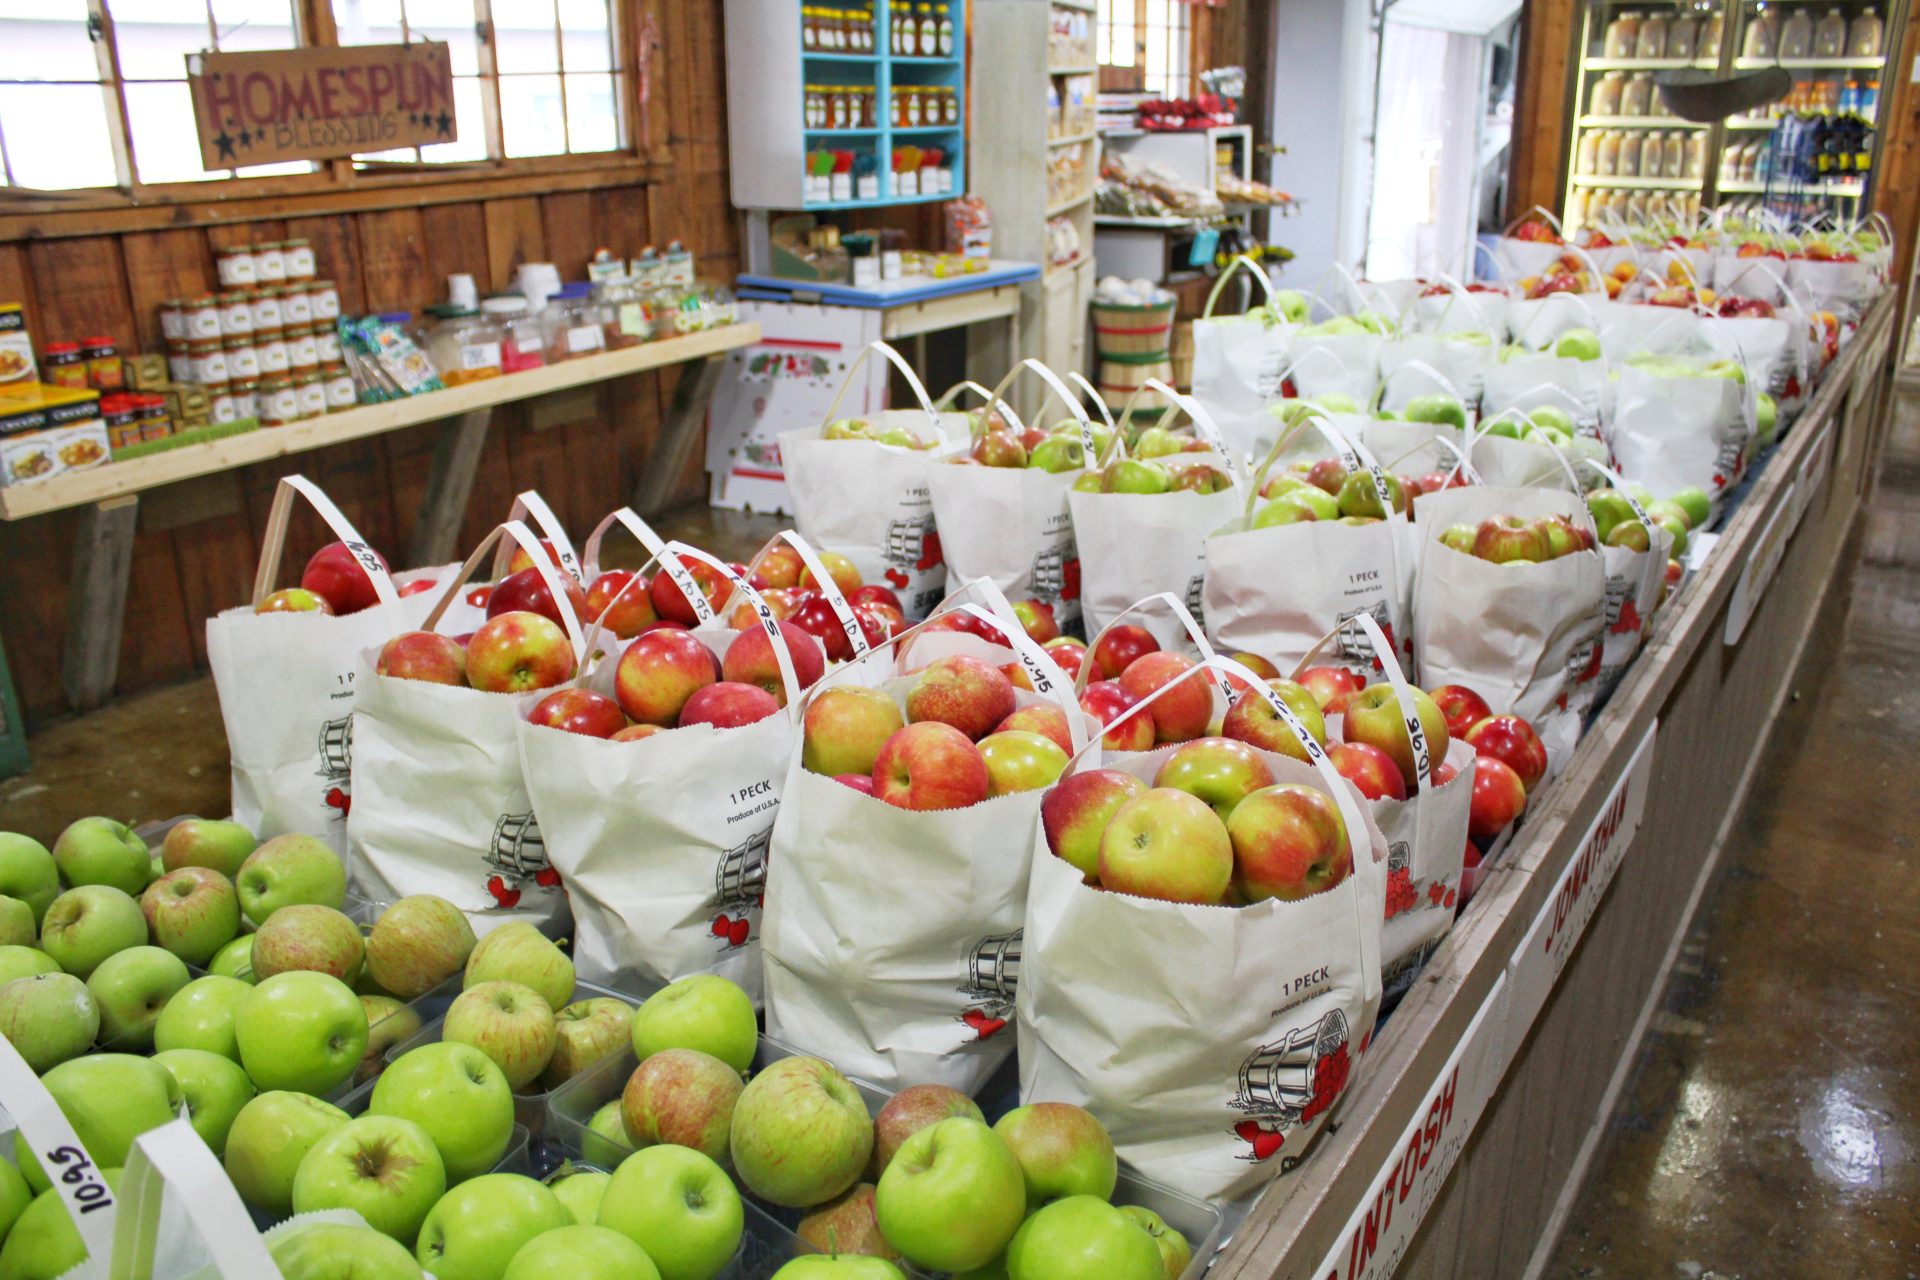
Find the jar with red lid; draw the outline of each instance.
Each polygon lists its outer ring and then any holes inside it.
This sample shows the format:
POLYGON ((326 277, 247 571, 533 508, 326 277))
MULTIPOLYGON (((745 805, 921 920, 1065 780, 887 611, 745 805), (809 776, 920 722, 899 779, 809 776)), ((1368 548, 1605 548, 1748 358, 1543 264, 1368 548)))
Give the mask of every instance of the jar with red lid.
POLYGON ((164 439, 173 434, 174 426, 169 416, 165 398, 156 394, 143 394, 135 397, 135 413, 140 423, 142 441, 147 442, 164 439))
POLYGON ((87 366, 78 344, 69 341, 44 344, 41 354, 42 373, 46 382, 52 385, 81 389, 87 388, 87 366))

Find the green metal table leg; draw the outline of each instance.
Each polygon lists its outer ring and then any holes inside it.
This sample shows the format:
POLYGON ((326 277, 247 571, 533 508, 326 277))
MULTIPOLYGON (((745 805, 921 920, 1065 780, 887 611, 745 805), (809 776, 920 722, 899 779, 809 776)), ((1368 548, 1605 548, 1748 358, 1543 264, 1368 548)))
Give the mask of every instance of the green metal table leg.
POLYGON ((27 771, 29 763, 25 726, 19 703, 5 655, 4 645, 0 645, 0 778, 10 777, 27 771))

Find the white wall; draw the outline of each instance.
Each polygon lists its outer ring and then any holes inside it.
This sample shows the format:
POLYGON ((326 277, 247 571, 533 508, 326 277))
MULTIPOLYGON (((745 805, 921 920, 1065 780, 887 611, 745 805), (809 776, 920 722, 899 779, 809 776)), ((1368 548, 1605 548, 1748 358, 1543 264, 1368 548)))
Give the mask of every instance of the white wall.
POLYGON ((1301 214, 1275 224, 1275 236, 1297 254, 1284 275, 1289 284, 1311 287, 1336 261, 1355 268, 1364 254, 1366 197, 1371 175, 1370 147, 1366 132, 1372 109, 1373 47, 1368 28, 1368 0, 1278 0, 1274 6, 1273 61, 1274 107, 1268 133, 1286 153, 1275 155, 1269 182, 1303 200, 1301 214))

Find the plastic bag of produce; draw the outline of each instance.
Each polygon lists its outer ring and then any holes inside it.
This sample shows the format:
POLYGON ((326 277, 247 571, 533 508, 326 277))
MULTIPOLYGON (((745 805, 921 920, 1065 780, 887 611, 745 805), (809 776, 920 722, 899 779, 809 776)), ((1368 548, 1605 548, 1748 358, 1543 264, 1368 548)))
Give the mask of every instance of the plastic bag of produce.
POLYGON ((950 452, 950 441, 967 437, 968 414, 937 412, 916 372, 891 346, 876 340, 855 359, 820 428, 781 433, 779 443, 786 484, 794 508, 796 527, 813 545, 847 555, 867 582, 883 582, 895 591, 909 620, 918 619, 945 594, 946 568, 928 481, 938 461, 950 452), (877 352, 905 377, 919 408, 883 411, 860 419, 835 420, 834 415, 864 361, 877 352))
MULTIPOLYGON (((430 594, 402 596, 380 557, 317 486, 300 476, 287 476, 277 486, 250 605, 223 611, 207 621, 208 654, 231 754, 233 818, 263 837, 286 833, 317 835, 345 852, 356 685, 354 675, 360 651, 416 624, 433 602, 430 594), (295 497, 304 498, 325 521, 344 551, 364 569, 374 602, 346 614, 255 612, 274 593, 295 497)), ((424 570, 399 576, 402 584, 432 580, 447 570, 424 570)))
MULTIPOLYGON (((1032 841, 1042 790, 1015 791, 953 808, 919 812, 888 803, 808 768, 805 749, 793 755, 773 832, 764 911, 763 953, 769 1035, 889 1089, 931 1081, 972 1093, 1013 1053, 1011 1018, 1032 841)), ((1073 752, 1086 743, 1089 723, 1074 702, 1069 681, 1008 614, 964 605, 935 615, 931 627, 962 622, 999 637, 998 645, 964 632, 911 630, 852 667, 875 666, 893 673, 876 688, 903 710, 917 679, 911 672, 929 658, 960 653, 992 663, 1019 661, 1035 691, 1013 690, 1016 707, 1058 706, 1064 714, 1073 752)), ((804 717, 849 683, 840 669, 812 691, 804 717)), ((825 736, 810 748, 823 768, 841 749, 825 736)))
POLYGON ((1592 525, 1583 501, 1572 493, 1541 488, 1472 486, 1423 495, 1419 509, 1420 566, 1413 594, 1413 642, 1416 669, 1423 688, 1457 684, 1471 688, 1491 705, 1527 719, 1547 744, 1554 769, 1561 768, 1577 742, 1583 716, 1596 697, 1605 622, 1605 569, 1597 551, 1565 548, 1531 522, 1554 515, 1591 535, 1592 525), (1446 536, 1460 525, 1477 534, 1504 516, 1528 526, 1498 531, 1478 552, 1453 545, 1446 536), (1500 560, 1538 558, 1517 566, 1500 560))
MULTIPOLYGON (((981 465, 964 457, 946 459, 927 468, 933 509, 943 552, 952 578, 962 583, 988 577, 1011 599, 1032 599, 1051 606, 1057 622, 1065 630, 1080 617, 1082 588, 1080 562, 1066 496, 1085 466, 1098 452, 1084 412, 1078 414, 1079 438, 1050 441, 1040 446, 1058 454, 1059 468, 1024 464, 1025 446, 1009 457, 996 457, 981 465)), ((1042 378, 1052 395, 1071 411, 1077 409, 1077 396, 1039 361, 1028 358, 1009 372, 992 394, 992 405, 972 420, 972 432, 980 448, 998 451, 1007 441, 987 431, 1012 382, 1025 370, 1042 378)))
MULTIPOLYGON (((519 699, 512 693, 378 673, 381 644, 362 649, 356 681, 353 776, 356 801, 348 820, 349 866, 370 898, 389 900, 420 893, 439 895, 463 909, 478 933, 518 920, 553 934, 565 928, 568 909, 559 874, 549 863, 527 790, 518 745, 519 699)), ((547 688, 556 687, 586 664, 585 637, 558 570, 523 523, 510 520, 487 535, 422 623, 421 630, 446 632, 444 614, 466 579, 506 535, 525 549, 563 620, 566 643, 524 660, 549 662, 566 670, 547 688)), ((477 675, 469 653, 467 679, 477 675)))
POLYGON ((1306 317, 1303 305, 1296 304, 1291 315, 1284 308, 1263 268, 1242 254, 1223 272, 1209 295, 1203 314, 1192 325, 1194 353, 1192 379, 1192 397, 1208 410, 1233 456, 1243 459, 1264 450, 1271 443, 1272 425, 1266 409, 1280 398, 1284 372, 1289 362, 1289 337, 1306 317), (1264 296, 1264 303, 1239 316, 1215 316, 1214 309, 1228 280, 1243 271, 1264 296))
POLYGON ((1753 386, 1737 360, 1676 356, 1650 356, 1629 360, 1620 370, 1616 403, 1606 439, 1619 470, 1630 480, 1660 495, 1691 486, 1700 488, 1716 501, 1741 480, 1753 451, 1757 408, 1753 386))
MULTIPOLYGON (((487 603, 492 587, 499 585, 508 575, 513 561, 521 555, 519 548, 509 540, 503 540, 496 548, 488 573, 482 583, 467 585, 456 599, 449 604, 441 620, 440 629, 448 635, 463 635, 471 632, 487 619, 487 603)), ((584 587, 590 581, 563 526, 541 495, 535 489, 517 493, 506 519, 529 521, 545 545, 551 548, 552 558, 567 574, 584 587)))
MULTIPOLYGON (((1165 395, 1174 408, 1156 424, 1164 429, 1182 414, 1194 424, 1196 438, 1212 447, 1206 452, 1180 452, 1148 460, 1127 458, 1124 442, 1134 406, 1131 400, 1098 471, 1085 472, 1087 478, 1103 485, 1099 491, 1070 490, 1068 500, 1078 545, 1084 548, 1081 562, 1082 604, 1087 634, 1095 634, 1136 601, 1159 592, 1170 592, 1199 610, 1208 536, 1241 507, 1244 484, 1241 469, 1216 430, 1209 410, 1157 379, 1148 381, 1141 390, 1165 395)), ((1157 617, 1148 624, 1164 642, 1177 634, 1177 625, 1157 617)))
MULTIPOLYGON (((1209 1200, 1242 1198, 1294 1166, 1345 1091, 1371 1035, 1380 997, 1381 941, 1388 854, 1386 840, 1359 797, 1275 695, 1273 709, 1308 745, 1311 764, 1269 751, 1256 753, 1276 783, 1301 785, 1332 797, 1346 832, 1352 870, 1334 886, 1291 902, 1270 896, 1243 907, 1154 900, 1087 886, 1082 870, 1052 852, 1041 824, 1035 823, 1018 1003, 1022 1101, 1067 1101, 1087 1107, 1107 1125, 1121 1158, 1152 1180, 1209 1200)), ((1149 784, 1175 746, 1109 761, 1108 766, 1149 784)), ((1246 675, 1236 664, 1215 658, 1211 670, 1246 675)))

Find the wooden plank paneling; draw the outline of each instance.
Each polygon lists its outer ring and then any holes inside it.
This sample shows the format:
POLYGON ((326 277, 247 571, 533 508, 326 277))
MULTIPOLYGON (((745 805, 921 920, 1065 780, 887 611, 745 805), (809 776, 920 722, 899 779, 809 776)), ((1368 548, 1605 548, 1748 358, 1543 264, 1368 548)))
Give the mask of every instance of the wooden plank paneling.
POLYGON ((1570 130, 1565 105, 1579 5, 1572 0, 1525 0, 1518 56, 1519 70, 1515 90, 1515 121, 1506 218, 1511 219, 1537 205, 1557 211, 1560 197, 1559 180, 1570 130))
POLYGON ((182 229, 129 234, 121 239, 134 326, 142 349, 156 352, 164 347, 157 311, 161 304, 171 299, 188 298, 208 292, 218 284, 215 264, 203 232, 182 229))
POLYGON ((366 311, 363 269, 359 243, 359 221, 357 217, 315 217, 289 220, 286 224, 289 238, 306 238, 314 250, 317 279, 332 280, 339 295, 342 313, 352 315, 366 311))
POLYGON ((485 207, 486 276, 475 275, 486 289, 505 290, 512 286, 514 273, 522 263, 546 261, 546 253, 540 201, 535 196, 490 202, 485 207))
POLYGON ((37 345, 60 340, 70 341, 94 334, 110 335, 127 350, 137 337, 128 293, 126 264, 119 241, 111 236, 30 243, 26 248, 38 304, 29 321, 37 345))
POLYGON ((361 214, 357 219, 364 310, 412 309, 440 298, 427 266, 424 212, 413 208, 361 214))
POLYGON ((586 263, 597 245, 593 224, 593 201, 589 193, 561 193, 543 197, 540 202, 546 260, 555 263, 563 281, 586 279, 586 263))

